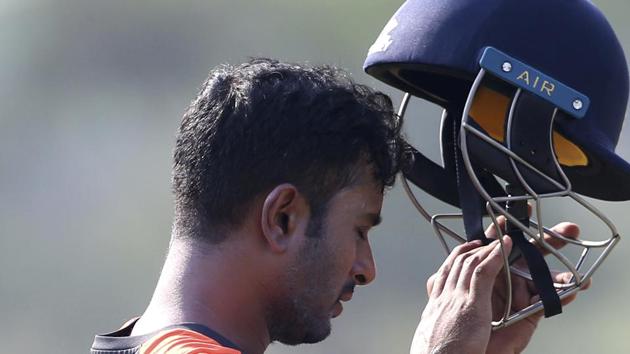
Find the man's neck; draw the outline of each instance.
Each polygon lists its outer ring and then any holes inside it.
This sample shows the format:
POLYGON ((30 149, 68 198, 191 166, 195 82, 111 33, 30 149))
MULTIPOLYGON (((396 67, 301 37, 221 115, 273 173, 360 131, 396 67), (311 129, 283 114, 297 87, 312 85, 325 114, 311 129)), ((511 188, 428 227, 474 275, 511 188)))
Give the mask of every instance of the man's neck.
POLYGON ((255 276, 244 261, 248 259, 245 254, 239 254, 238 244, 200 252, 189 242, 174 240, 172 244, 150 304, 145 312, 134 327, 132 334, 137 335, 149 333, 174 324, 189 322, 205 325, 233 342, 249 354, 263 353, 270 341, 264 315, 265 310, 260 298, 256 296, 260 282, 251 279, 250 275, 255 276))

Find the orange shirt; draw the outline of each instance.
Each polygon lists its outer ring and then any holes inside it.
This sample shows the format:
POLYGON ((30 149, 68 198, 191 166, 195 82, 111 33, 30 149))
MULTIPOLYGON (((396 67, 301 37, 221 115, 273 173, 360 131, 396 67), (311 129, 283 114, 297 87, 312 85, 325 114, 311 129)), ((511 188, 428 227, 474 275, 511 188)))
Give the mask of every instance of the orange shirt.
POLYGON ((153 337, 148 341, 144 343, 137 354, 240 354, 241 352, 237 350, 223 346, 215 340, 197 332, 187 329, 182 328, 163 331, 153 337))
POLYGON ((202 325, 193 323, 184 323, 168 327, 156 332, 138 336, 130 336, 137 319, 130 321, 117 331, 102 335, 97 335, 91 348, 91 354, 244 354, 235 345, 221 335, 202 325))

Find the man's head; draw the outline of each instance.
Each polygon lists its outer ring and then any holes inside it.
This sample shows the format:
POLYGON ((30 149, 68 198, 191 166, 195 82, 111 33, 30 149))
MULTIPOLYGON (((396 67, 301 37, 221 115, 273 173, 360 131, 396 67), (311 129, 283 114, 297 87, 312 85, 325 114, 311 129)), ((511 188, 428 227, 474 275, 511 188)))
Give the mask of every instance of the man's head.
POLYGON ((392 184, 397 171, 401 147, 398 126, 389 97, 361 85, 355 84, 342 71, 329 67, 308 67, 282 63, 267 59, 255 59, 238 66, 221 66, 213 70, 198 96, 185 114, 178 133, 174 156, 173 179, 176 207, 175 225, 181 235, 215 244, 224 240, 230 229, 238 227, 256 199, 262 197, 282 183, 291 183, 305 196, 313 215, 321 215, 324 211, 326 203, 336 192, 355 183, 369 164, 373 179, 383 188, 392 184))
POLYGON ((402 146, 398 122, 388 97, 365 86, 356 84, 343 72, 330 67, 307 67, 264 59, 256 59, 238 66, 222 66, 213 70, 200 93, 182 119, 174 155, 173 184, 176 206, 174 238, 218 246, 233 239, 237 232, 253 250, 237 265, 252 275, 247 292, 260 285, 258 301, 264 302, 264 315, 270 339, 292 344, 321 341, 330 333, 330 319, 341 312, 340 300, 349 300, 355 285, 369 283, 375 276, 375 267, 367 237, 368 230, 379 222, 384 188, 392 185, 401 161, 402 146))

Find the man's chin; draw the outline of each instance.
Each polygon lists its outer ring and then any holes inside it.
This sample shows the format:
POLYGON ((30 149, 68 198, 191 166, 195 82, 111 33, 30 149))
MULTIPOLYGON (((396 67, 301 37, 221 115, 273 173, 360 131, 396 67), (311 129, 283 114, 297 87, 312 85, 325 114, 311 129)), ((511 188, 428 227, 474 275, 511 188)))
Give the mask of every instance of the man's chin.
POLYGON ((318 324, 312 324, 301 333, 300 334, 294 333, 291 335, 280 338, 278 338, 278 342, 288 345, 311 344, 317 343, 322 341, 330 335, 331 331, 331 323, 330 318, 326 320, 318 321, 318 324))
POLYGON ((302 343, 307 344, 311 344, 320 342, 327 338, 331 333, 331 325, 329 320, 326 326, 322 326, 315 331, 314 330, 309 332, 307 332, 302 341, 302 343))

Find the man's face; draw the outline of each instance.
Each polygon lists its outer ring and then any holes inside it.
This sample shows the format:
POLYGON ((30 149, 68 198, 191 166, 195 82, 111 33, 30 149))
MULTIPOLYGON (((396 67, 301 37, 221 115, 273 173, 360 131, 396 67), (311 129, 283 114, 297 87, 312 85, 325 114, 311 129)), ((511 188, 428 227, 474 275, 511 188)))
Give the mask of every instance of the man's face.
POLYGON ((382 188, 371 181, 364 181, 356 185, 343 189, 330 200, 327 210, 322 217, 311 219, 304 242, 287 272, 286 283, 288 293, 281 306, 275 306, 275 313, 271 314, 275 319, 274 325, 271 329, 271 338, 287 344, 314 343, 325 339, 331 332, 331 318, 338 316, 342 310, 341 302, 350 300, 355 286, 367 284, 375 278, 375 266, 369 242, 367 238, 368 231, 379 222, 383 198, 382 188))

